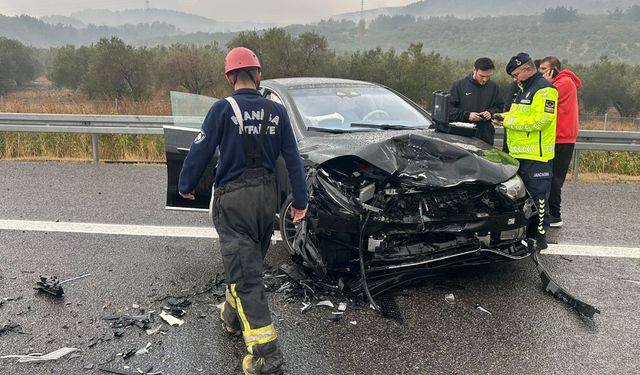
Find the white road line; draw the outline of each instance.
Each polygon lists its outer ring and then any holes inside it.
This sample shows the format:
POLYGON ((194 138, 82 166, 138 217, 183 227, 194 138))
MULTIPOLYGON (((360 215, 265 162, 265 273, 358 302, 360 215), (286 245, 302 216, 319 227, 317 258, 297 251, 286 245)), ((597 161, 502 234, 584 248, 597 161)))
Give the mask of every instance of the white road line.
POLYGON ((549 244, 548 249, 542 251, 541 254, 554 255, 583 256, 606 257, 633 258, 640 258, 640 248, 614 247, 603 246, 583 245, 549 244))
MULTIPOLYGON (((86 234, 101 234, 166 237, 210 238, 214 239, 219 238, 217 232, 211 227, 152 226, 146 225, 135 225, 88 223, 56 222, 13 220, 0 220, 0 230, 77 233, 86 234)), ((631 258, 640 258, 640 248, 575 245, 550 244, 548 249, 542 251, 542 254, 551 255, 585 256, 631 258)), ((281 240, 280 232, 274 232, 274 239, 281 240)))
MULTIPOLYGON (((33 221, 13 220, 0 220, 0 230, 34 231, 41 232, 61 232, 70 233, 93 234, 131 235, 136 236, 169 237, 211 238, 215 239, 219 237, 216 231, 211 227, 190 227, 168 226, 131 225, 113 224, 89 223, 57 222, 33 221)), ((280 240, 280 235, 278 231, 274 234, 275 240, 280 240)))

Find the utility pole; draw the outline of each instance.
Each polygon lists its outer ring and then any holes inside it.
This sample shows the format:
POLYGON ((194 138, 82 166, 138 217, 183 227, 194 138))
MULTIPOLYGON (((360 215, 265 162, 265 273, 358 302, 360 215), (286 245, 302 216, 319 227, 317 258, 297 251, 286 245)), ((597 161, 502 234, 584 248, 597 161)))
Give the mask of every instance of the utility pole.
POLYGON ((149 0, 145 0, 145 22, 146 24, 150 24, 150 4, 149 0))
POLYGON ((357 25, 357 28, 359 40, 359 48, 363 50, 363 38, 365 30, 365 26, 366 24, 364 18, 364 0, 361 0, 361 16, 359 21, 357 25))

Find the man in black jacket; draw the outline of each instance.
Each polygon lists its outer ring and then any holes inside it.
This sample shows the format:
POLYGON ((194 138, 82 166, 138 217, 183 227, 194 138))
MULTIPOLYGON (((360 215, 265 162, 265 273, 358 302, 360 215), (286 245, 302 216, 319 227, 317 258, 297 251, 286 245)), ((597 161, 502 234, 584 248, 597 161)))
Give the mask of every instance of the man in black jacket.
POLYGON ((449 90, 450 96, 450 113, 449 120, 453 122, 471 122, 476 124, 477 128, 477 137, 489 144, 493 146, 494 142, 495 130, 491 122, 493 114, 502 112, 504 104, 497 85, 491 79, 495 69, 493 61, 486 57, 481 57, 475 61, 472 73, 466 77, 455 82, 453 84, 449 90))

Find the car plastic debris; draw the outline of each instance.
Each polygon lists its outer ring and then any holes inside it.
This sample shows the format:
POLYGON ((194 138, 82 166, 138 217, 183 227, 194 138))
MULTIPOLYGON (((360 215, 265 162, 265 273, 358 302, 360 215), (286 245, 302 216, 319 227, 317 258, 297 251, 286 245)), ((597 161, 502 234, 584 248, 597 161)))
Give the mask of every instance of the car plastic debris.
POLYGON ((329 300, 325 300, 317 303, 316 306, 324 306, 332 308, 334 308, 334 304, 330 301, 329 300))
POLYGON ((62 348, 47 354, 38 353, 34 353, 26 355, 8 355, 0 357, 1 359, 10 358, 16 358, 18 359, 16 363, 39 362, 50 361, 57 360, 69 354, 80 350, 77 348, 64 347, 62 348))
POLYGON ((388 319, 396 320, 401 323, 403 322, 403 318, 399 307, 393 295, 388 292, 380 297, 380 309, 382 316, 388 319))
POLYGON ((184 322, 184 321, 173 316, 169 314, 164 311, 161 311, 160 316, 160 317, 170 325, 173 326, 180 326, 185 323, 184 322))
POLYGON ((148 335, 152 335, 157 333, 161 331, 162 325, 160 325, 155 328, 145 330, 148 335))
POLYGON ((143 348, 141 348, 134 353, 136 356, 144 354, 147 354, 152 345, 151 343, 147 343, 147 345, 143 348))
POLYGON ((342 312, 346 311, 347 308, 347 304, 343 302, 340 302, 338 305, 338 311, 342 312))
POLYGON ((357 325, 357 321, 350 321, 350 324, 355 325, 357 325))
POLYGON ((177 298, 171 297, 165 302, 169 305, 173 307, 180 308, 185 308, 191 305, 191 301, 187 298, 177 298))
POLYGON ((313 304, 309 303, 304 303, 303 301, 303 307, 301 308, 301 312, 304 313, 313 308, 313 304))
POLYGON ((57 298, 62 298, 64 295, 64 291, 60 284, 58 278, 54 276, 52 277, 40 276, 40 280, 35 283, 39 285, 33 289, 37 290, 41 292, 47 293, 57 298))
POLYGON ((600 314, 600 310, 597 308, 574 297, 555 282, 543 266, 539 258, 539 250, 535 250, 531 255, 531 257, 541 278, 544 289, 556 297, 565 302, 575 309, 579 313, 589 318, 593 318, 596 313, 600 314))
POLYGON ((483 307, 479 304, 477 304, 476 303, 475 308, 481 311, 490 315, 492 315, 492 313, 488 310, 483 307))
POLYGON ((3 334, 11 332, 18 333, 22 334, 23 333, 21 325, 16 323, 10 323, 6 324, 0 325, 0 336, 4 335, 3 334))
POLYGON ((104 372, 122 375, 140 375, 140 373, 136 371, 123 370, 111 368, 104 367, 100 365, 97 369, 104 372))
POLYGON ((454 304, 455 302, 455 297, 453 293, 449 293, 445 295, 445 301, 450 304, 454 304))

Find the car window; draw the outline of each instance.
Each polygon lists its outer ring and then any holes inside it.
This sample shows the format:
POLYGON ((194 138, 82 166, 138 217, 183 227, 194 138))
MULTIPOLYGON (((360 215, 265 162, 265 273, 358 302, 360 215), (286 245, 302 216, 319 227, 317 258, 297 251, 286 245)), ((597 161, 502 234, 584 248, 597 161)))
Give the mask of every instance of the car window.
POLYGON ((279 96, 273 92, 269 91, 266 95, 265 97, 270 100, 280 104, 284 104, 283 103, 279 96))
POLYGON ((334 129, 352 129, 351 124, 360 124, 412 126, 426 126, 430 125, 429 119, 401 97, 389 90, 381 87, 327 87, 323 88, 303 88, 290 90, 291 96, 307 127, 334 129))
POLYGON ((171 106, 173 121, 174 125, 178 127, 193 128, 200 128, 210 108, 218 99, 202 95, 171 91, 170 95, 171 97, 171 106))

